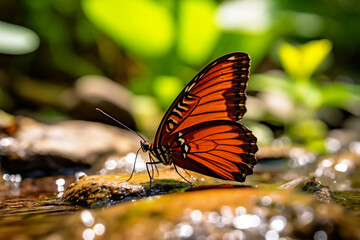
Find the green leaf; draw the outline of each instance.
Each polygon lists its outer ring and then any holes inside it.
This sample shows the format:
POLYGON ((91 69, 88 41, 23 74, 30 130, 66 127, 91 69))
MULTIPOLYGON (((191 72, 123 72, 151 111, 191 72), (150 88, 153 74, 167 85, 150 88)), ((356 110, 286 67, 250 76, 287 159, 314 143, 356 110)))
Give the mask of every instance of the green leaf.
POLYGON ((181 59, 188 64, 193 65, 199 65, 206 61, 211 55, 218 41, 220 35, 220 31, 216 26, 214 20, 214 14, 217 6, 215 1, 209 0, 210 1, 196 0, 183 0, 179 2, 180 6, 179 11, 179 27, 178 46, 177 50, 181 59))
POLYGON ((283 75, 261 74, 254 74, 250 76, 250 79, 248 85, 248 90, 251 91, 280 91, 286 94, 291 96, 293 95, 294 87, 294 83, 290 81, 288 77, 283 75))
POLYGON ((346 86, 340 83, 332 83, 322 88, 323 104, 327 106, 333 106, 337 107, 344 108, 346 101, 350 100, 350 93, 346 87, 346 86))
POLYGON ((319 120, 311 119, 307 119, 305 120, 299 121, 293 125, 289 127, 289 132, 290 136, 294 139, 297 139, 303 142, 308 142, 314 140, 323 139, 326 137, 328 129, 325 123, 319 120))
POLYGON ((329 40, 323 39, 325 40, 319 40, 311 41, 305 44, 296 47, 286 43, 281 44, 279 48, 279 55, 281 63, 285 71, 295 80, 308 81, 312 75, 324 60, 330 52, 332 48, 332 44, 329 40))
POLYGON ((118 43, 129 51, 138 55, 146 57, 157 57, 163 55, 169 51, 173 44, 174 36, 174 25, 172 16, 168 8, 155 1, 145 0, 127 1, 129 0, 105 0, 101 1, 95 0, 83 0, 82 5, 85 15, 99 28, 118 43))
POLYGON ((181 91, 184 87, 183 81, 180 79, 176 77, 170 76, 158 76, 154 81, 153 88, 154 86, 154 92, 165 108, 168 108, 173 101, 174 101, 176 97, 181 91))

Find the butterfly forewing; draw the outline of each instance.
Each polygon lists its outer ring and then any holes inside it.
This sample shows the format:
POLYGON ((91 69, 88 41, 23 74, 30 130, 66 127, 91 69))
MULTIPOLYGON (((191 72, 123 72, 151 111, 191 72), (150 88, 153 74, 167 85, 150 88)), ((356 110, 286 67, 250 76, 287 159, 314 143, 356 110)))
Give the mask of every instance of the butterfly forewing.
POLYGON ((246 111, 245 104, 246 98, 245 91, 248 79, 250 63, 250 59, 247 53, 238 52, 223 56, 211 63, 193 78, 176 99, 166 113, 160 125, 156 135, 154 145, 159 145, 163 139, 174 132, 187 128, 199 123, 214 120, 228 120, 235 121, 240 120, 246 111))

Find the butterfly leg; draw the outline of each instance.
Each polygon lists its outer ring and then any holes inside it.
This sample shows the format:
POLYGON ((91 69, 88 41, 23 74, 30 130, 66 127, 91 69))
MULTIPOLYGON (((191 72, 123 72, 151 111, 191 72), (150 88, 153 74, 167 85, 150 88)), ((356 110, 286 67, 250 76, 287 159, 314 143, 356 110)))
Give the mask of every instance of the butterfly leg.
POLYGON ((186 169, 183 169, 184 171, 189 177, 190 178, 193 176, 187 172, 186 169))
POLYGON ((138 154, 141 148, 139 148, 136 154, 136 156, 134 162, 133 168, 132 172, 130 176, 126 181, 129 181, 132 177, 135 171, 136 162, 138 154))
MULTIPOLYGON (((154 164, 150 166, 154 166, 157 173, 157 176, 159 176, 159 172, 156 164, 154 164)), ((154 162, 155 162, 151 157, 150 155, 150 157, 151 161, 154 162)), ((152 176, 154 176, 153 169, 152 170, 152 176)))
POLYGON ((173 161, 173 165, 176 172, 178 174, 187 182, 190 184, 191 184, 192 187, 193 185, 194 184, 181 175, 177 169, 177 168, 174 162, 173 161))
POLYGON ((152 161, 146 163, 146 167, 150 180, 149 186, 149 190, 148 190, 150 194, 152 183, 152 181, 153 179, 150 173, 149 166, 150 165, 153 170, 153 166, 151 165, 155 165, 156 168, 156 164, 162 163, 160 162, 156 162, 152 160, 152 161))
POLYGON ((154 166, 156 170, 157 171, 157 175, 159 175, 159 173, 156 165, 154 160, 153 159, 149 153, 150 162, 152 163, 151 166, 151 178, 155 177, 154 176, 154 166))

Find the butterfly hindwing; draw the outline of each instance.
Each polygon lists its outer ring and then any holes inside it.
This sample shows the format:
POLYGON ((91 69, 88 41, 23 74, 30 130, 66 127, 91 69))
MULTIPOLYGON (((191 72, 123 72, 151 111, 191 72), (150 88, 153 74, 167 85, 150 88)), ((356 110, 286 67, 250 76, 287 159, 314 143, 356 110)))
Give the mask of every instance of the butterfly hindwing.
POLYGON ((171 153, 174 164, 183 168, 201 173, 221 179, 232 180, 243 182, 246 176, 252 173, 253 166, 257 163, 255 154, 258 149, 256 145, 256 138, 247 128, 240 123, 220 120, 221 121, 211 121, 202 123, 180 131, 175 135, 166 140, 171 143, 171 153))

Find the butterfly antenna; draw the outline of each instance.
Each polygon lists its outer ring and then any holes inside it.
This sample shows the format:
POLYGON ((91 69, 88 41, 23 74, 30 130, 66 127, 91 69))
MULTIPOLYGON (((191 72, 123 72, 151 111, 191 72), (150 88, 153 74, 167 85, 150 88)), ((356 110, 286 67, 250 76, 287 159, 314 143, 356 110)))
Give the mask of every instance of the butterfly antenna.
POLYGON ((130 176, 126 181, 129 181, 132 177, 135 171, 136 162, 138 155, 139 152, 141 148, 140 147, 137 151, 135 158, 132 172, 130 176))
POLYGON ((145 138, 143 137, 138 133, 124 124, 122 123, 118 120, 108 114, 102 110, 98 108, 95 109, 100 112, 117 123, 123 127, 127 129, 132 132, 133 132, 139 136, 142 140, 146 142, 145 138))

